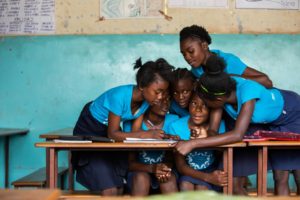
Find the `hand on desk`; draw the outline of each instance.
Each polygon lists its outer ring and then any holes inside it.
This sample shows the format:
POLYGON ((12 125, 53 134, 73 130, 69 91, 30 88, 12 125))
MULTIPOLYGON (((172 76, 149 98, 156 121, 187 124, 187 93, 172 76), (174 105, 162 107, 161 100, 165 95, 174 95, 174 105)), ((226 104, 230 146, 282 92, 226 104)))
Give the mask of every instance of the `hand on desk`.
POLYGON ((174 150, 180 154, 185 156, 187 154, 192 151, 192 148, 190 144, 190 141, 179 141, 176 145, 174 150))
POLYGON ((164 137, 164 131, 160 129, 151 129, 147 131, 146 131, 144 135, 143 133, 143 138, 147 138, 158 139, 163 139, 164 137))

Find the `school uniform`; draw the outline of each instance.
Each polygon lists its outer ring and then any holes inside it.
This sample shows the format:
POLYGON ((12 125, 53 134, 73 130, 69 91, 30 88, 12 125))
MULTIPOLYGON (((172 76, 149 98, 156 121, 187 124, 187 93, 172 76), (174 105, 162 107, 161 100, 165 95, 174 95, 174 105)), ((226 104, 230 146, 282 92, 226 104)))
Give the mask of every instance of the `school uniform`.
MULTIPOLYGON (((226 53, 219 50, 211 50, 211 52, 224 59, 226 63, 226 67, 224 70, 226 73, 231 74, 242 75, 247 67, 247 65, 241 61, 238 57, 233 54, 229 53, 226 53)), ((203 67, 204 66, 200 66, 196 68, 192 68, 192 70, 191 70, 194 75, 199 78, 204 72, 203 67)))
MULTIPOLYGON (((166 153, 167 152, 159 150, 155 151, 144 150, 142 151, 137 152, 137 161, 144 164, 154 164, 163 163, 165 159, 165 155, 166 153)), ((176 115, 172 114, 166 114, 162 129, 165 133, 169 133, 170 131, 170 124, 179 119, 180 118, 176 115)), ((131 190, 133 182, 133 177, 136 172, 128 172, 128 176, 127 181, 129 190, 131 190)), ((159 187, 159 183, 156 178, 152 173, 151 175, 151 185, 152 189, 156 189, 159 187)), ((131 129, 131 122, 128 121, 123 124, 123 129, 125 132, 129 132, 129 136, 130 135, 131 129)), ((143 121, 141 129, 146 131, 149 130, 149 129, 145 123, 143 121)))
MULTIPOLYGON (((235 109, 229 104, 224 104, 224 109, 230 117, 236 120, 240 112, 242 105, 248 101, 255 99, 256 101, 252 117, 251 118, 251 123, 267 125, 269 130, 274 131, 285 131, 299 133, 300 131, 300 96, 294 92, 281 90, 276 88, 268 89, 256 82, 239 77, 232 77, 236 82, 236 88, 237 108, 235 109)), ((270 152, 270 158, 272 169, 280 169, 284 170, 293 169, 300 169, 300 151, 296 150, 289 151, 287 150, 281 151, 282 155, 270 152), (297 152, 298 156, 294 152, 297 152)), ((242 176, 257 172, 257 157, 247 161, 250 156, 244 156, 235 156, 236 160, 234 158, 234 175, 242 176), (244 158, 244 162, 240 160, 244 158), (241 166, 242 162, 244 166, 241 166), (253 166, 254 162, 256 166, 253 166)))
MULTIPOLYGON (((213 150, 205 150, 197 149, 192 151, 186 155, 185 159, 188 165, 195 170, 209 173, 217 169, 218 168, 218 164, 217 160, 215 156, 215 151, 213 150)), ((191 132, 189 128, 188 121, 190 118, 190 116, 186 116, 182 118, 181 118, 173 123, 171 125, 170 130, 170 134, 174 135, 178 135, 182 140, 190 140, 191 132)), ((203 185, 207 187, 211 190, 216 190, 220 189, 218 187, 204 181, 188 176, 184 175, 180 176, 179 182, 185 181, 190 182, 197 185, 203 185)), ((220 123, 219 133, 224 133, 225 131, 225 125, 223 121, 220 123)))
MULTIPOLYGON (((121 121, 132 120, 137 118, 146 111, 149 105, 145 100, 135 114, 131 112, 131 99, 135 85, 123 85, 111 89, 105 92, 93 101, 85 105, 74 128, 73 135, 84 135, 103 136, 107 137, 108 119, 109 112, 113 113, 121 118, 121 121)), ((127 153, 117 152, 93 152, 89 151, 87 152, 77 152, 72 154, 72 162, 77 172, 76 175, 76 180, 81 184, 90 190, 95 191, 99 191, 114 187, 123 187, 123 179, 126 175, 127 169, 127 162, 128 160, 127 153)))
POLYGON ((171 101, 170 110, 169 108, 170 113, 177 114, 179 117, 183 117, 189 115, 189 113, 188 108, 183 108, 174 100, 171 101))

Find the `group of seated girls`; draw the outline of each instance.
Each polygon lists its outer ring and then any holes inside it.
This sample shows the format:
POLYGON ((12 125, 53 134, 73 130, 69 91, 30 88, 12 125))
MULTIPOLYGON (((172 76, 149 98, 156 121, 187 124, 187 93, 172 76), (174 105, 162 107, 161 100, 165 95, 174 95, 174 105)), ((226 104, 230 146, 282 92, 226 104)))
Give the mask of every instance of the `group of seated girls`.
MULTIPOLYGON (((136 76, 136 85, 123 85, 108 90, 94 100, 85 105, 74 128, 74 135, 88 135, 105 136, 121 142, 128 137, 141 138, 154 138, 161 139, 166 138, 179 139, 173 152, 155 151, 144 151, 132 153, 120 152, 72 152, 72 162, 76 171, 76 180, 91 191, 99 191, 101 195, 119 195, 124 193, 124 184, 126 183, 132 195, 148 195, 151 188, 160 188, 161 193, 168 193, 180 191, 209 189, 218 190, 227 185, 227 174, 222 171, 217 153, 211 150, 202 150, 198 148, 213 147, 241 141, 245 134, 250 134, 257 129, 262 129, 300 133, 300 96, 294 92, 277 89, 272 87, 272 83, 266 75, 247 66, 234 55, 215 50, 209 50, 208 46, 212 41, 205 28, 194 25, 184 28, 180 33, 180 47, 183 58, 192 66, 192 71, 180 68, 176 69, 163 58, 143 63, 139 58, 135 64, 134 69, 138 69, 136 76)), ((289 195, 288 180, 289 174, 292 170, 297 186, 297 194, 300 195, 300 150, 271 150, 270 155, 270 162, 269 169, 273 170, 276 195, 289 195)), ((233 163, 234 187, 234 194, 247 194, 246 186, 244 180, 249 175, 257 173, 257 152, 242 148, 235 151, 233 163)))

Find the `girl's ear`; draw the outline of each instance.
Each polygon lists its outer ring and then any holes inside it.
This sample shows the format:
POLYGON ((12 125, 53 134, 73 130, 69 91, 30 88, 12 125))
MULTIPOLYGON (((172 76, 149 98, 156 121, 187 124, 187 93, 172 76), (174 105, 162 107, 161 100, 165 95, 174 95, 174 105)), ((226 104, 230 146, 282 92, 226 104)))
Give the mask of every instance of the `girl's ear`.
POLYGON ((202 42, 201 45, 203 49, 208 50, 208 43, 206 42, 202 42))

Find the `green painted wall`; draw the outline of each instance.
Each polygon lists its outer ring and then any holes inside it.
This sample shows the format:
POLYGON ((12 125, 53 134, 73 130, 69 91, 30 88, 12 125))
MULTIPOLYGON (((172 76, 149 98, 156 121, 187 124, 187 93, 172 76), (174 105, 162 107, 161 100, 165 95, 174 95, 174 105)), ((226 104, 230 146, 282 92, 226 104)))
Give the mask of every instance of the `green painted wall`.
MULTIPOLYGON (((134 72, 132 68, 134 61, 141 56, 143 61, 163 57, 176 67, 188 67, 180 53, 177 35, 95 35, 91 36, 47 36, 25 37, 0 37, 0 127, 30 128, 30 133, 25 136, 14 136, 10 143, 11 147, 10 154, 10 182, 15 180, 45 165, 45 149, 34 148, 34 143, 40 141, 39 134, 58 129, 74 126, 82 107, 87 101, 92 100, 107 89, 121 84, 134 83, 134 72)), ((267 73, 273 81, 276 87, 300 92, 299 68, 300 60, 300 35, 232 35, 212 35, 213 39, 212 49, 216 48, 236 54, 250 66, 267 73)), ((0 138, 0 187, 4 186, 4 175, 3 140, 0 138)), ((61 153, 60 165, 66 165, 67 161, 65 153, 61 153)))

